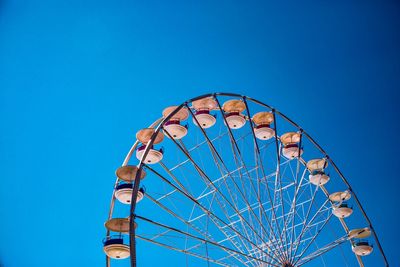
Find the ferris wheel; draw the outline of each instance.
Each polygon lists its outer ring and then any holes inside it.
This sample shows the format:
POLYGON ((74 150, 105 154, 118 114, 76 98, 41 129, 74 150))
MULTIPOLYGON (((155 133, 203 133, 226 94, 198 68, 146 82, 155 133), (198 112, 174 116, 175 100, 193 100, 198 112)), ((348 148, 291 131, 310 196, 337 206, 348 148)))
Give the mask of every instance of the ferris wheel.
POLYGON ((297 124, 276 109, 253 98, 231 93, 216 93, 196 97, 179 105, 165 108, 155 122, 137 132, 135 142, 129 151, 121 167, 116 170, 116 181, 114 186, 108 218, 105 223, 106 235, 103 241, 103 248, 106 255, 106 266, 136 266, 142 260, 140 251, 153 251, 166 266, 241 266, 264 267, 333 266, 389 266, 373 226, 348 181, 325 151, 297 124))

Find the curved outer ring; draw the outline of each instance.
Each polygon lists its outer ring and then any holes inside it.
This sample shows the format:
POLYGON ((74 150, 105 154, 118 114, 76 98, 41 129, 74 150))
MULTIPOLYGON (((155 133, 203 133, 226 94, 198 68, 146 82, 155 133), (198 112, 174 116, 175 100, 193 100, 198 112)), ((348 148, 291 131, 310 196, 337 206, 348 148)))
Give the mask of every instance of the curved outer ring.
MULTIPOLYGON (((152 136, 150 141, 143 154, 141 159, 138 164, 138 171, 135 177, 130 210, 130 229, 129 233, 130 245, 130 253, 131 267, 136 267, 135 229, 134 228, 134 224, 136 201, 134 201, 136 198, 138 193, 140 180, 139 178, 143 167, 143 160, 148 154, 156 136, 166 122, 178 112, 182 108, 186 106, 193 101, 208 97, 226 96, 231 97, 237 97, 243 99, 244 101, 248 100, 265 107, 282 117, 295 127, 315 145, 326 158, 339 175, 348 188, 361 211, 364 217, 368 223, 382 256, 387 267, 389 266, 387 259, 379 240, 370 220, 360 202, 356 194, 343 174, 334 162, 320 145, 305 131, 297 124, 285 115, 274 108, 260 101, 243 95, 232 93, 224 93, 211 93, 199 96, 186 101, 178 106, 166 117, 162 117, 151 124, 149 128, 157 126, 152 136)), ((137 139, 126 156, 122 165, 123 166, 127 165, 139 142, 137 139)), ((115 199, 113 190, 108 219, 111 219, 113 211, 115 199)), ((110 267, 110 260, 108 256, 106 256, 106 267, 110 267)), ((342 225, 346 232, 349 231, 343 220, 341 220, 342 225)), ((118 179, 117 177, 114 188, 118 184, 118 179)), ((107 235, 109 235, 109 230, 107 230, 107 235)), ((358 257, 359 262, 363 265, 358 257)), ((323 191, 327 194, 326 190, 323 191)))

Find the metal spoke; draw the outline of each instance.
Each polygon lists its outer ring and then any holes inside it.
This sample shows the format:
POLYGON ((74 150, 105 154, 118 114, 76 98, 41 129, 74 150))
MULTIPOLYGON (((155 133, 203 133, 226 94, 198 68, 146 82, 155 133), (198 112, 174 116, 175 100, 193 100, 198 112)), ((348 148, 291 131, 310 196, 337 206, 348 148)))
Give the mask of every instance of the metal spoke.
MULTIPOLYGON (((176 190, 182 194, 187 198, 193 202, 204 212, 210 216, 210 215, 218 221, 237 234, 242 238, 258 249, 258 250, 272 259, 275 259, 270 254, 262 249, 241 233, 239 232, 233 227, 220 218, 211 211, 207 209, 192 196, 189 194, 181 190, 173 184, 167 179, 149 166, 146 166, 146 169, 150 170, 152 172, 160 178, 165 182, 176 189, 176 190)), ((219 227, 219 224, 215 226, 219 227)), ((252 231, 256 231, 253 228, 252 231)))
POLYGON ((136 218, 150 223, 161 227, 187 236, 202 242, 211 244, 212 245, 220 248, 226 251, 229 251, 236 254, 244 257, 247 258, 253 259, 261 263, 264 263, 269 264, 273 266, 279 267, 281 266, 254 257, 229 248, 215 242, 199 237, 193 235, 187 232, 168 226, 141 216, 137 215, 136 214, 136 218))
MULTIPOLYGON (((221 196, 226 202, 232 208, 236 211, 241 218, 253 231, 256 236, 262 240, 262 238, 258 232, 254 230, 253 226, 239 213, 236 207, 234 207, 220 191, 211 181, 205 173, 192 158, 187 150, 181 145, 173 139, 167 131, 165 132, 171 139, 175 144, 188 158, 191 161, 202 178, 204 178, 219 192, 221 196)), ((230 173, 224 162, 222 158, 219 154, 215 147, 209 139, 204 130, 200 127, 212 151, 218 158, 225 169, 239 193, 242 198, 246 204, 250 207, 248 201, 240 188, 231 176, 229 175, 230 173)), ((197 120, 196 118, 188 106, 187 106, 192 115, 195 120, 197 120)), ((257 217, 251 207, 249 210, 257 217)), ((247 168, 243 163, 244 168, 246 169, 247 173, 249 172, 247 168)), ((266 234, 267 232, 263 226, 262 229, 266 234)), ((259 221, 259 224, 262 226, 262 222, 259 221)), ((277 254, 276 257, 281 258, 277 254)), ((198 123, 197 121, 198 125, 201 125, 198 123)), ((265 241, 262 242, 265 243, 265 241)))
POLYGON ((301 266, 318 257, 326 253, 336 247, 340 245, 344 242, 348 240, 348 236, 346 235, 328 244, 314 252, 303 258, 303 260, 299 262, 296 266, 301 266))
MULTIPOLYGON (((227 129, 228 129, 230 139, 234 147, 233 150, 233 155, 237 154, 235 153, 237 152, 242 163, 247 173, 249 178, 251 177, 248 173, 248 169, 245 164, 239 148, 237 143, 233 135, 232 131, 228 125, 228 122, 227 122, 221 106, 218 99, 215 96, 215 99, 221 112, 223 118, 227 129)), ((269 233, 272 233, 275 239, 277 239, 274 231, 269 222, 268 217, 265 213, 263 208, 261 211, 262 213, 266 219, 271 230, 269 233)), ((251 180, 250 182, 251 188, 253 193, 254 191, 256 195, 257 195, 256 190, 254 187, 254 185, 251 180)), ((265 233, 268 233, 264 227, 262 222, 260 220, 259 222, 262 229, 265 233)), ((257 196, 257 201, 258 201, 261 206, 262 204, 260 198, 257 196)), ((251 209, 256 219, 258 219, 257 215, 256 215, 252 209, 251 209)), ((282 258, 282 255, 279 255, 280 258, 282 258)), ((246 202, 248 204, 247 199, 246 202)))
MULTIPOLYGON (((280 174, 281 158, 281 150, 280 145, 278 141, 278 135, 277 124, 276 113, 275 109, 272 109, 272 110, 274 125, 275 137, 274 135, 275 142, 277 161, 277 166, 275 180, 274 201, 275 204, 276 192, 276 184, 279 183, 280 187, 281 200, 281 204, 282 214, 284 214, 284 204, 282 198, 282 189, 281 182, 280 178, 281 178, 280 174)), ((284 244, 283 240, 282 239, 282 231, 280 228, 279 222, 277 221, 276 220, 276 225, 278 229, 279 233, 279 236, 281 240, 281 243, 284 244)), ((285 258, 288 260, 288 256, 286 252, 285 258)))
POLYGON ((205 257, 199 254, 191 252, 188 250, 176 248, 176 247, 161 243, 151 239, 144 237, 140 235, 136 235, 136 238, 155 244, 168 249, 177 251, 188 255, 202 259, 206 261, 214 263, 219 265, 228 267, 230 266, 232 266, 214 259, 208 258, 210 257, 205 257))

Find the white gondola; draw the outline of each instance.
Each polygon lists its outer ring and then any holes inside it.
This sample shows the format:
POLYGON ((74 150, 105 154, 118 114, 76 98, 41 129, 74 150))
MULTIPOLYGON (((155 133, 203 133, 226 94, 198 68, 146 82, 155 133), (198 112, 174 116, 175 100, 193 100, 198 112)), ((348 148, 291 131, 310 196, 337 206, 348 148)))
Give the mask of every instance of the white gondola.
POLYGON ((298 157, 302 155, 304 150, 300 148, 298 144, 300 140, 300 134, 295 132, 290 132, 283 134, 280 138, 280 139, 283 145, 282 153, 285 158, 289 159, 293 159, 298 157))
POLYGON ((317 171, 313 171, 309 176, 309 182, 317 186, 321 186, 326 184, 330 179, 330 177, 323 171, 315 170, 317 171))
POLYGON ((310 173, 309 178, 310 183, 311 183, 317 186, 325 185, 329 180, 330 178, 324 171, 328 164, 326 159, 324 158, 319 158, 317 159, 313 159, 308 161, 306 165, 306 166, 310 173))
MULTIPOLYGON (((133 189, 133 184, 129 183, 122 183, 117 186, 115 192, 115 198, 119 201, 124 204, 131 204, 132 195, 133 189)), ((143 198, 145 193, 143 188, 140 188, 138 191, 136 202, 136 203, 140 202, 143 198)))
POLYGON ((215 116, 210 114, 208 110, 200 110, 195 113, 196 120, 193 117, 193 121, 196 126, 198 126, 197 122, 198 120, 199 123, 202 128, 206 129, 211 127, 216 123, 216 119, 215 116))
POLYGON ((252 117, 252 120, 256 126, 254 128, 255 137, 261 140, 267 140, 275 136, 275 132, 270 126, 270 125, 273 121, 273 114, 269 112, 259 112, 252 117))
POLYGON ((373 249, 373 246, 367 241, 362 241, 362 240, 354 243, 352 247, 352 250, 356 255, 361 256, 366 256, 372 253, 373 249))
POLYGON ((233 112, 226 114, 225 117, 227 123, 230 129, 239 129, 243 127, 245 125, 246 121, 245 117, 241 114, 238 112, 233 112))
POLYGON ((284 146, 282 154, 288 159, 292 159, 302 155, 303 154, 303 150, 299 148, 300 147, 296 144, 290 144, 285 146, 284 146))
POLYGON ((217 103, 213 98, 209 97, 208 98, 204 98, 199 100, 192 101, 192 105, 195 110, 194 119, 193 117, 193 122, 196 126, 200 126, 197 124, 199 123, 202 128, 206 129, 212 127, 216 122, 216 118, 214 115, 210 114, 210 111, 216 109, 217 103))
MULTIPOLYGON (((164 126, 164 132, 166 132, 174 139, 181 139, 185 136, 187 135, 188 130, 187 126, 184 126, 180 124, 180 121, 171 121, 173 120, 166 122, 164 126)), ((168 134, 167 136, 169 137, 168 134)))
MULTIPOLYGON (((180 139, 187 135, 188 129, 186 126, 181 125, 181 122, 187 119, 188 115, 188 111, 187 108, 183 107, 170 118, 164 125, 164 132, 165 132, 169 133, 165 135, 170 136, 174 139, 180 139)), ((164 118, 170 115, 171 113, 172 112, 176 110, 177 106, 173 106, 166 108, 163 112, 163 116, 164 118)))
POLYGON ((254 130, 256 138, 260 139, 261 140, 268 140, 272 138, 275 134, 275 131, 268 126, 270 125, 259 125, 255 127, 254 130))
MULTIPOLYGON (((129 227, 130 223, 129 218, 112 218, 105 223, 105 227, 110 231, 117 232, 121 235, 113 236, 107 236, 103 241, 103 250, 107 256, 113 259, 124 259, 130 257, 130 249, 129 245, 125 244, 123 238, 122 233, 129 233, 129 227)), ((134 222, 134 228, 137 229, 137 224, 134 222)))
POLYGON ((341 203, 339 206, 335 207, 334 206, 332 212, 336 217, 341 218, 346 218, 350 216, 353 212, 353 209, 346 204, 348 203, 341 203))
POLYGON ((346 201, 350 199, 351 197, 351 193, 349 191, 345 191, 343 192, 336 192, 329 195, 329 199, 333 202, 337 202, 346 201))
MULTIPOLYGON (((150 142, 151 138, 152 138, 155 131, 153 128, 146 128, 141 130, 136 134, 136 138, 143 144, 137 149, 136 154, 137 160, 141 160, 147 147, 147 143, 150 142)), ((143 160, 144 163, 149 164, 155 164, 162 160, 163 156, 163 151, 162 149, 158 150, 154 149, 154 147, 152 146, 149 150, 146 156, 143 160)), ((164 135, 160 132, 158 132, 155 136, 153 141, 153 145, 154 145, 161 143, 163 141, 164 135)))
MULTIPOLYGON (((163 157, 163 149, 157 150, 153 148, 150 148, 147 155, 143 162, 147 164, 155 164, 161 161, 163 157)), ((146 145, 142 145, 144 146, 139 147, 136 152, 136 156, 138 160, 141 160, 143 155, 146 148, 146 145)))
POLYGON ((111 238, 104 241, 103 249, 106 255, 111 258, 116 259, 125 259, 129 257, 130 255, 130 247, 124 243, 122 238, 111 238))
POLYGON ((245 124, 246 120, 245 116, 240 112, 243 112, 246 108, 246 107, 243 101, 239 100, 229 100, 224 103, 222 107, 223 111, 225 112, 224 116, 229 128, 234 129, 238 129, 242 128, 245 124))

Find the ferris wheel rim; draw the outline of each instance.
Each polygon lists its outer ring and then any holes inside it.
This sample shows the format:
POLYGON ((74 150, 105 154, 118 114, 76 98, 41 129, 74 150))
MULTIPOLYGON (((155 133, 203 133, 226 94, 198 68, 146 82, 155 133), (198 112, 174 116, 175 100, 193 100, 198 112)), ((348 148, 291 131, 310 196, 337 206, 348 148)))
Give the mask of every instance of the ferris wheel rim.
MULTIPOLYGON (((136 190, 134 190, 132 194, 131 209, 129 218, 131 226, 133 226, 135 214, 136 201, 132 201, 136 198, 137 193, 139 189, 138 186, 140 182, 139 176, 141 175, 142 170, 146 165, 143 161, 146 157, 158 134, 162 130, 164 125, 168 121, 183 108, 187 107, 190 111, 189 103, 206 98, 212 98, 217 99, 218 96, 233 97, 241 99, 246 103, 247 100, 267 108, 275 115, 276 114, 280 116, 296 128, 322 153, 326 159, 337 172, 349 191, 350 192, 362 213, 363 217, 365 218, 377 244, 386 266, 389 266, 387 259, 379 240, 376 232, 373 227, 372 223, 353 189, 347 179, 332 159, 320 145, 300 126, 284 114, 273 107, 258 100, 244 95, 233 93, 226 93, 221 92, 217 93, 211 93, 198 96, 190 99, 177 106, 173 110, 168 113, 168 116, 159 118, 149 128, 155 128, 153 133, 137 165, 138 169, 134 182, 136 190)), ((139 142, 137 139, 126 156, 122 166, 126 166, 139 142)), ((130 247, 131 253, 131 266, 136 266, 136 254, 135 247, 131 245, 130 247)), ((131 227, 130 228, 129 235, 131 243, 135 238, 135 227, 131 227)), ((106 266, 109 266, 109 259, 106 255, 107 262, 106 266)), ((110 208, 109 218, 111 218, 112 208, 110 208)), ((114 200, 114 193, 112 199, 112 207, 114 200)), ((119 182, 117 177, 116 184, 119 182)), ((218 109, 221 109, 220 104, 218 109)), ((327 196, 329 199, 329 194, 327 196)))

